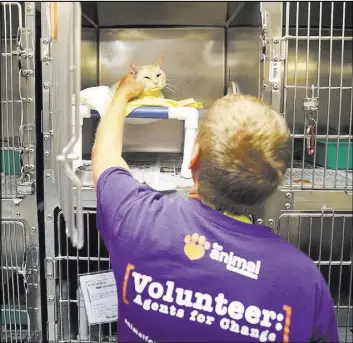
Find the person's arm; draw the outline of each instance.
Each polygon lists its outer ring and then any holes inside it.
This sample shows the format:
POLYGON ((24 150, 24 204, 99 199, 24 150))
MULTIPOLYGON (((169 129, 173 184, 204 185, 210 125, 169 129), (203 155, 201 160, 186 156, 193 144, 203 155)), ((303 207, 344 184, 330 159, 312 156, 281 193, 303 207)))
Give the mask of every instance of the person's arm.
POLYGON ((101 119, 97 129, 96 136, 92 152, 92 162, 93 180, 95 187, 101 174, 108 169, 112 167, 120 167, 129 170, 128 166, 122 157, 123 134, 126 108, 128 102, 131 98, 135 97, 141 93, 144 87, 142 83, 137 82, 132 74, 129 74, 121 80, 120 85, 113 97, 113 98, 107 111, 101 119))
POLYGON ((163 206, 163 198, 161 194, 153 190, 146 185, 140 183, 133 178, 126 163, 122 157, 123 134, 125 114, 127 103, 130 99, 139 95, 143 88, 143 84, 136 81, 133 75, 127 75, 120 83, 118 88, 106 113, 101 119, 97 130, 96 137, 92 153, 92 165, 94 182, 96 190, 97 202, 97 227, 101 232, 108 247, 118 236, 120 242, 130 239, 128 235, 120 236, 123 219, 125 224, 122 226, 126 227, 126 221, 134 223, 134 230, 141 230, 141 223, 147 224, 160 213, 163 206), (137 218, 141 221, 140 225, 136 222, 137 218))

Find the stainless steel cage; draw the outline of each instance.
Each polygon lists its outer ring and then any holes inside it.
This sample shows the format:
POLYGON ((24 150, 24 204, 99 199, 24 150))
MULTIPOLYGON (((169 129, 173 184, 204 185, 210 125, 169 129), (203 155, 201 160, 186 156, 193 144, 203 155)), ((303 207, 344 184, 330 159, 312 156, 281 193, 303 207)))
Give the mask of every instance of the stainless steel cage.
POLYGON ((337 189, 352 192, 352 104, 352 14, 351 2, 287 2, 282 4, 264 3, 262 40, 264 49, 262 59, 265 66, 263 70, 263 93, 276 109, 284 115, 291 129, 292 139, 292 162, 284 180, 284 186, 289 188, 306 189, 337 189))
MULTIPOLYGON (((310 256, 318 266, 328 283, 335 303, 342 342, 350 342, 352 310, 351 295, 352 281, 352 169, 350 160, 352 150, 352 4, 347 2, 286 2, 218 3, 201 9, 194 2, 179 17, 165 18, 142 16, 146 21, 142 23, 136 13, 144 13, 144 4, 97 3, 82 14, 83 31, 80 37, 80 8, 78 4, 42 4, 43 132, 45 180, 46 271, 48 310, 48 340, 57 342, 72 341, 114 341, 116 337, 116 325, 88 326, 78 288, 79 274, 110 269, 109 257, 95 226, 96 197, 93 187, 85 184, 75 178, 72 167, 72 145, 76 138, 79 118, 77 108, 72 112, 71 99, 79 92, 80 70, 82 75, 82 86, 87 87, 110 83, 117 77, 111 71, 127 66, 130 58, 145 46, 152 46, 163 51, 159 38, 162 34, 161 25, 168 28, 164 34, 165 46, 173 47, 175 38, 181 41, 190 27, 212 42, 207 45, 198 40, 200 45, 194 56, 202 56, 201 51, 205 51, 211 76, 203 75, 205 68, 198 65, 194 77, 200 85, 199 93, 208 105, 225 92, 231 80, 237 83, 238 90, 263 98, 285 117, 291 129, 292 147, 292 161, 282 185, 258 210, 256 221, 260 224, 265 223, 310 256), (139 29, 131 28, 131 22, 138 27, 152 23, 153 28, 139 29), (68 237, 80 237, 79 244, 73 244, 68 237), (67 56, 62 59, 59 52, 66 48, 67 56), (79 60, 79 46, 81 37, 82 56, 79 60), (120 20, 110 14, 120 12, 120 20), (205 79, 213 85, 209 90, 205 79), (64 10, 65 16, 56 16, 64 10)), ((89 151, 93 134, 85 138, 89 151)), ((183 54, 174 52, 180 59, 187 60, 183 54)), ((185 85, 191 82, 189 75, 185 75, 185 85)), ((188 69, 196 61, 189 58, 188 69)), ((85 129, 95 131, 90 122, 85 129)))
POLYGON ((353 337, 352 332, 350 329, 353 314, 352 305, 352 293, 353 267, 352 258, 353 250, 352 213, 337 213, 332 209, 326 208, 320 213, 309 213, 301 212, 285 213, 280 216, 277 231, 279 235, 296 246, 311 257, 322 273, 329 287, 335 303, 337 318, 341 339, 345 342, 351 342, 353 337))
POLYGON ((85 231, 85 240, 87 243, 84 248, 79 250, 73 247, 65 233, 65 223, 62 211, 56 210, 54 215, 55 229, 55 243, 56 257, 45 263, 50 263, 53 271, 52 278, 55 282, 55 286, 54 319, 56 323, 54 336, 57 342, 62 342, 70 340, 71 342, 92 341, 97 341, 102 342, 107 341, 112 342, 116 341, 116 323, 90 326, 88 324, 84 305, 83 301, 79 295, 79 275, 111 269, 109 256, 100 235, 96 229, 96 212, 93 208, 84 210, 83 219, 85 231))
POLYGON ((0 324, 0 341, 5 342, 31 341, 39 342, 42 338, 40 270, 39 247, 39 230, 36 185, 36 132, 35 81, 36 74, 35 65, 35 46, 36 33, 35 18, 35 5, 31 2, 20 3, 16 2, 2 2, 0 7, 1 67, 1 151, 0 163, 1 169, 1 207, 2 211, 1 220, 1 260, 0 267, 1 271, 0 324))

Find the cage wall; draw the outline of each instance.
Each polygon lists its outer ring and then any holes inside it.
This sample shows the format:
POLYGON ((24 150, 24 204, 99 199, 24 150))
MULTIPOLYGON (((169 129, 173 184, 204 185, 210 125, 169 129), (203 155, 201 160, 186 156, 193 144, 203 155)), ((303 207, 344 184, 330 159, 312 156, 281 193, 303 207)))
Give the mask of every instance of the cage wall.
POLYGON ((36 79, 36 27, 34 2, 2 2, 0 8, 0 31, 1 43, 0 48, 1 66, 0 102, 1 106, 0 155, 1 189, 0 266, 1 273, 0 306, 0 338, 1 342, 34 341, 41 341, 42 337, 41 289, 40 276, 39 237, 39 227, 37 195, 37 161, 37 114, 35 89, 36 79))
MULTIPOLYGON (((311 96, 311 83, 319 93, 319 110, 310 112, 321 117, 319 124, 324 124, 315 137, 323 132, 326 138, 328 126, 326 122, 328 101, 333 114, 341 109, 341 115, 331 116, 332 122, 343 129, 352 116, 349 94, 351 90, 351 41, 351 27, 344 32, 346 38, 342 40, 342 5, 333 5, 321 5, 321 38, 318 39, 320 6, 312 4, 310 24, 305 20, 309 13, 292 5, 288 11, 284 4, 283 17, 276 17, 277 12, 270 12, 278 4, 271 3, 266 7, 269 18, 267 29, 262 26, 260 3, 244 4, 236 17, 225 28, 224 4, 205 15, 184 16, 184 28, 168 27, 176 23, 176 17, 170 16, 167 22, 160 19, 158 9, 147 19, 167 27, 141 28, 137 23, 146 17, 143 5, 117 4, 94 4, 96 8, 91 17, 104 26, 91 29, 83 28, 81 48, 81 88, 115 83, 128 69, 131 62, 150 64, 160 55, 166 56, 165 69, 176 92, 166 91, 166 96, 177 99, 192 97, 205 104, 205 109, 225 92, 229 81, 236 81, 242 93, 260 96, 266 93, 278 111, 285 115, 293 133, 293 162, 284 181, 285 185, 264 207, 264 215, 259 216, 259 223, 267 224, 310 256, 319 267, 328 283, 335 302, 342 341, 349 342, 351 338, 352 305, 350 301, 352 262, 351 196, 350 171, 343 169, 343 184, 317 183, 318 175, 312 164, 303 157, 307 142, 308 111, 303 111, 303 98, 311 96), (282 82, 278 88, 269 79, 269 64, 275 56, 271 51, 275 37, 284 43, 279 51, 282 62, 282 82), (120 13, 121 27, 116 29, 116 17, 114 13, 120 13), (207 18, 215 27, 195 27, 192 25, 205 25, 207 18), (127 22, 136 23, 136 27, 127 27, 127 22), (120 11, 113 11, 111 6, 119 6, 120 11), (290 37, 285 38, 287 26, 290 37), (308 40, 310 46, 308 59, 307 51, 308 40), (314 180, 306 180, 316 174, 314 180), (317 74, 321 81, 317 85, 317 74), (342 56, 342 43, 345 51, 342 56)), ((47 245, 51 247, 47 257, 48 302, 51 309, 49 319, 49 337, 57 341, 107 340, 116 338, 115 324, 88 327, 77 292, 79 274, 110 269, 109 257, 95 226, 95 196, 93 188, 83 187, 85 242, 82 250, 74 249, 65 234, 64 213, 60 211, 55 200, 53 184, 47 186, 47 245)), ((160 121, 152 124, 126 126, 124 151, 180 153, 183 131, 179 122, 160 121)), ((89 159, 98 120, 89 119, 83 123, 83 154, 89 159)), ((197 13, 196 4, 188 4, 184 12, 197 13)), ((338 179, 340 172, 326 168, 320 174, 333 174, 338 179)), ((345 9, 347 23, 349 7, 348 2, 345 9)), ((46 172, 50 181, 52 171, 48 168, 46 172)), ((71 191, 64 185, 60 185, 63 191, 71 191)), ((330 137, 338 134, 330 132, 330 137)))

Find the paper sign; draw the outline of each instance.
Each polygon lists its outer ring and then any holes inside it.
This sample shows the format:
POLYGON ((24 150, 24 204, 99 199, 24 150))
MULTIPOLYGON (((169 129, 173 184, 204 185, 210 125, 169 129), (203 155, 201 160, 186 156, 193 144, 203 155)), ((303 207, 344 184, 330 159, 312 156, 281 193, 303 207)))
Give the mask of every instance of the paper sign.
POLYGON ((90 325, 99 324, 117 321, 118 315, 118 304, 116 283, 113 272, 103 272, 105 273, 89 274, 80 276, 80 285, 85 306, 88 321, 90 325))

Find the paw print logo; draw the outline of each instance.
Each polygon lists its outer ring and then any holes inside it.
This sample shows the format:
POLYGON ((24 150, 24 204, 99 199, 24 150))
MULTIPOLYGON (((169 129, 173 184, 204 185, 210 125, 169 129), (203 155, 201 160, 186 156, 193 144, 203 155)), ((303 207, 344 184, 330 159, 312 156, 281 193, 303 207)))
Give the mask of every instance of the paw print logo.
POLYGON ((184 239, 185 244, 184 248, 184 252, 187 257, 191 260, 196 260, 200 259, 205 255, 205 251, 209 249, 210 249, 210 244, 206 239, 204 236, 200 236, 199 234, 195 233, 190 236, 191 235, 186 235, 184 239))

